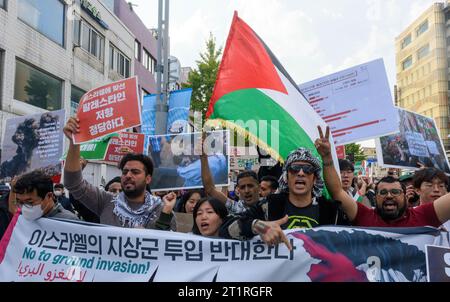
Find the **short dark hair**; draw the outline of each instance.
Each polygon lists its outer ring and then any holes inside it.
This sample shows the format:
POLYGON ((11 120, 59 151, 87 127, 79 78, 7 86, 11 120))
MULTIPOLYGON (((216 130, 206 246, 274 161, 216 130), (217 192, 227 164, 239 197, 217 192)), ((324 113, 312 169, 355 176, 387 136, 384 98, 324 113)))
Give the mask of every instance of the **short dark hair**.
POLYGON ((245 171, 238 174, 237 178, 236 183, 239 184, 239 180, 243 178, 249 177, 254 178, 257 183, 259 183, 258 178, 256 172, 249 170, 250 171, 245 171))
POLYGON ((270 188, 273 190, 277 190, 279 186, 278 180, 273 176, 271 175, 267 175, 263 177, 262 177, 260 181, 260 182, 265 181, 270 182, 270 188))
POLYGON ((41 170, 36 170, 29 173, 22 175, 17 181, 14 187, 14 193, 23 194, 27 193, 31 193, 35 190, 37 191, 37 195, 41 198, 44 199, 49 192, 53 192, 53 183, 51 177, 45 174, 41 170))
POLYGON ((152 176, 154 167, 153 163, 151 158, 143 154, 129 153, 123 157, 118 166, 120 170, 124 170, 123 169, 127 162, 132 161, 137 161, 141 162, 144 166, 144 167, 146 174, 152 176))
POLYGON ((438 169, 434 168, 427 168, 419 170, 415 173, 413 180, 413 184, 415 188, 419 189, 422 183, 425 182, 432 182, 433 178, 437 178, 444 182, 447 187, 449 183, 449 182, 448 178, 445 173, 438 169))
POLYGON ((386 176, 388 177, 384 177, 378 181, 375 187, 375 192, 379 193, 378 192, 378 187, 380 183, 394 183, 398 182, 401 186, 404 193, 406 193, 406 185, 403 183, 397 178, 390 176, 386 176))
POLYGON ((348 160, 344 159, 340 159, 338 160, 339 164, 339 168, 341 171, 350 170, 353 172, 355 171, 354 165, 348 160))
POLYGON ((108 191, 109 188, 112 184, 118 182, 116 183, 121 183, 121 178, 122 177, 118 176, 116 177, 115 177, 108 182, 105 186, 105 191, 108 191))
POLYGON ((54 185, 54 189, 64 189, 64 185, 60 183, 58 183, 54 185))
POLYGON ((209 202, 215 213, 223 220, 228 216, 228 211, 224 203, 214 198, 203 198, 196 204, 193 210, 193 218, 194 222, 192 230, 193 234, 200 235, 201 235, 201 233, 195 221, 197 216, 198 211, 201 205, 206 202, 209 202))

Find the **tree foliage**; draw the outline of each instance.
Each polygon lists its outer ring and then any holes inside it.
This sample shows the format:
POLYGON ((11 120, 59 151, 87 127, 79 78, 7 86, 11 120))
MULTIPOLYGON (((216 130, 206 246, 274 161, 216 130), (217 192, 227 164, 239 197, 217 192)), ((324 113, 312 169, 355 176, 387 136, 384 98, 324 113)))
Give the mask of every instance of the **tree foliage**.
POLYGON ((367 157, 363 154, 363 150, 359 144, 352 143, 345 146, 345 151, 348 159, 349 158, 352 156, 349 154, 353 154, 354 158, 354 162, 359 161, 365 160, 367 157))
POLYGON ((189 74, 188 83, 184 88, 192 88, 193 90, 191 101, 191 110, 202 112, 203 121, 204 120, 212 94, 216 80, 217 75, 220 64, 220 59, 222 52, 222 47, 218 48, 214 36, 210 32, 210 36, 206 43, 206 50, 202 53, 200 53, 200 60, 196 61, 197 67, 189 74))

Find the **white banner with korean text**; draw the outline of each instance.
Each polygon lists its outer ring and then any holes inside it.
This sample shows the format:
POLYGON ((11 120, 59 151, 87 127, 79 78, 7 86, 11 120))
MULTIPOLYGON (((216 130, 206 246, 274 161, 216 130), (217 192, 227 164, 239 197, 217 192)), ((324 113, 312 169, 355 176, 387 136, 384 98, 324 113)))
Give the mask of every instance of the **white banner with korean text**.
POLYGON ((285 231, 293 247, 291 252, 283 245, 269 247, 257 237, 249 241, 238 241, 204 237, 174 232, 139 229, 130 229, 42 218, 31 223, 20 216, 16 216, 2 240, 0 246, 0 282, 10 281, 21 282, 90 282, 104 281, 127 282, 197 282, 249 282, 323 281, 427 281, 426 268, 425 245, 449 246, 449 234, 432 228, 375 230, 338 227, 325 227, 309 230, 293 230, 285 231))

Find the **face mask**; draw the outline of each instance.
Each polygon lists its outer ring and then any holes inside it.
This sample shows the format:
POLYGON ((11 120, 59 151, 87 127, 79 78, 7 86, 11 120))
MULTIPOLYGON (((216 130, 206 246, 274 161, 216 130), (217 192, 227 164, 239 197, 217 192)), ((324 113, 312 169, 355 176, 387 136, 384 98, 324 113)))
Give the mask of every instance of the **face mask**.
POLYGON ((57 197, 62 196, 62 192, 60 191, 54 191, 54 195, 57 197))
POLYGON ((43 216, 43 211, 41 207, 41 204, 39 204, 32 207, 23 206, 21 209, 24 218, 31 221, 36 220, 43 216))

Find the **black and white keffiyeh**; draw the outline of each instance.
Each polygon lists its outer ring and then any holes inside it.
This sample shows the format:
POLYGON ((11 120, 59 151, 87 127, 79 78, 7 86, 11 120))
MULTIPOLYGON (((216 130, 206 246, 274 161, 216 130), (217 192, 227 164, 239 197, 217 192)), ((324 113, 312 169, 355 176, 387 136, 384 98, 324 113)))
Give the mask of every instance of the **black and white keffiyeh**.
POLYGON ((321 174, 322 168, 321 163, 318 158, 313 155, 309 149, 303 148, 299 148, 288 155, 287 159, 283 168, 282 174, 279 180, 279 188, 280 192, 287 193, 289 192, 288 184, 287 179, 288 170, 291 164, 298 161, 304 161, 309 163, 314 166, 316 170, 315 174, 316 178, 313 188, 313 192, 312 193, 313 197, 318 198, 322 196, 322 192, 324 187, 324 183, 321 174))
POLYGON ((112 201, 115 205, 113 212, 118 218, 123 227, 135 228, 144 227, 152 220, 156 220, 157 216, 156 209, 162 204, 161 198, 153 196, 146 190, 145 197, 145 202, 139 209, 135 210, 131 209, 128 204, 124 192, 122 192, 115 197, 112 201))

